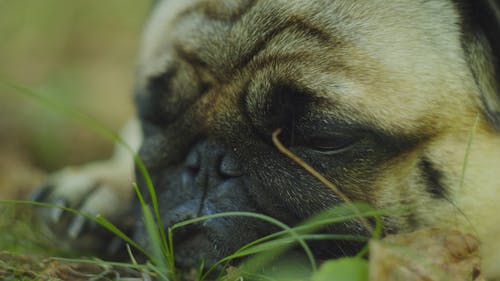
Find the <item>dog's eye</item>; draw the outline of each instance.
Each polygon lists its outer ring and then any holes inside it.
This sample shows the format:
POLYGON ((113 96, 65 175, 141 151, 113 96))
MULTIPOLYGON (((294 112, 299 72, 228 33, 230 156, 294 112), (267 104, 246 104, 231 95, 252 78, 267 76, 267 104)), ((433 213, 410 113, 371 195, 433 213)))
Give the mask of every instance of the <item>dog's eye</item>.
POLYGON ((354 146, 360 139, 356 137, 336 136, 338 137, 329 137, 327 138, 323 137, 319 137, 310 139, 307 143, 308 148, 321 153, 331 155, 341 153, 348 150, 354 146))

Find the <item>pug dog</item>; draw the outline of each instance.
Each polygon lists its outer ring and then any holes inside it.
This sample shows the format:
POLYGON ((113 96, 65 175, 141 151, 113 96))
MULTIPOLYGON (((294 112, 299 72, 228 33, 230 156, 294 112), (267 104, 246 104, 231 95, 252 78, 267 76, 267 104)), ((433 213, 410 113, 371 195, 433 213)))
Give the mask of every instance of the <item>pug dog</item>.
MULTIPOLYGON (((403 207, 410 210, 384 218, 384 233, 408 232, 427 227, 449 228, 475 234, 481 240, 485 274, 490 278, 500 278, 500 222, 497 216, 500 212, 500 64, 499 2, 495 0, 339 0, 335 1, 317 0, 162 0, 156 2, 144 31, 137 70, 135 93, 138 116, 126 129, 125 135, 144 163, 156 192, 164 229, 191 218, 231 211, 243 211, 265 214, 292 226, 343 201, 337 194, 278 150, 272 141, 272 133, 281 128, 279 140, 291 151, 319 172, 352 201, 366 202, 379 209, 403 207)), ((55 203, 91 214, 101 214, 115 222, 130 226, 138 242, 148 245, 131 184, 134 180, 147 195, 145 178, 141 172, 133 173, 132 155, 118 147, 115 156, 107 161, 64 170, 53 175, 37 193, 35 200, 55 203)), ((196 266, 203 257, 209 265, 252 241, 277 230, 265 222, 245 217, 224 217, 205 221, 174 233, 178 267, 196 266)), ((103 248, 103 240, 82 217, 69 215, 57 209, 48 209, 43 216, 44 221, 72 245, 87 248, 103 248)), ((347 242, 333 241, 314 248, 318 256, 338 256, 355 253, 357 246, 347 242)), ((367 235, 361 223, 354 221, 328 227, 329 232, 367 235)))

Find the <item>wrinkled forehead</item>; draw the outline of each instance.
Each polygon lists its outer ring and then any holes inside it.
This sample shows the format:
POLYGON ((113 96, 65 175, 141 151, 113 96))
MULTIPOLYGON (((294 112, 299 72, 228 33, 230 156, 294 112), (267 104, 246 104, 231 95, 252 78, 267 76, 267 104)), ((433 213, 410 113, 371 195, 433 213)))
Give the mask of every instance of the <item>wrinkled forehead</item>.
MULTIPOLYGON (((276 73, 284 73, 293 69, 304 69, 313 74, 303 79, 314 85, 316 79, 320 85, 331 85, 343 91, 325 90, 344 107, 359 111, 368 120, 376 119, 387 126, 396 121, 394 128, 403 129, 434 110, 431 106, 448 104, 451 111, 457 111, 451 104, 464 104, 464 97, 459 92, 464 90, 464 82, 468 76, 460 43, 460 18, 451 1, 441 0, 420 1, 408 0, 389 1, 385 0, 339 0, 335 1, 319 0, 229 0, 164 0, 158 2, 145 29, 139 60, 139 84, 164 72, 173 61, 180 57, 196 68, 200 66, 222 77, 228 73, 232 74, 249 65, 251 59, 268 56, 262 63, 271 61, 273 53, 282 55, 275 61, 283 61, 283 54, 289 53, 291 60, 284 66, 277 67, 276 73), (313 56, 300 56, 299 51, 313 53, 313 56)), ((254 67, 248 73, 255 73, 259 63, 253 63, 254 67)), ((274 73, 268 72, 264 75, 271 78, 274 73)))
MULTIPOLYGON (((404 52, 415 54, 423 44, 433 43, 433 53, 441 49, 441 54, 456 53, 457 44, 450 44, 449 40, 457 40, 460 32, 458 28, 459 18, 451 2, 442 0, 426 1, 392 1, 378 0, 368 1, 346 0, 331 1, 273 0, 186 0, 180 1, 164 0, 158 2, 145 29, 140 56, 140 62, 147 65, 147 69, 155 69, 154 64, 159 64, 168 58, 162 58, 172 44, 181 40, 188 45, 195 41, 200 46, 192 46, 195 52, 204 51, 199 47, 212 48, 211 53, 223 53, 227 56, 232 52, 222 51, 216 48, 227 46, 234 49, 234 56, 245 56, 243 52, 270 35, 275 35, 290 25, 298 26, 326 38, 335 37, 350 41, 358 47, 363 48, 372 55, 394 61, 404 61, 404 52), (235 29, 239 32, 228 43, 227 36, 231 29, 235 29), (438 39, 443 36, 448 37, 443 40, 438 39), (450 51, 450 46, 456 48, 450 51)), ((428 46, 421 53, 427 52, 428 46)), ((226 56, 223 60, 231 60, 226 56)))

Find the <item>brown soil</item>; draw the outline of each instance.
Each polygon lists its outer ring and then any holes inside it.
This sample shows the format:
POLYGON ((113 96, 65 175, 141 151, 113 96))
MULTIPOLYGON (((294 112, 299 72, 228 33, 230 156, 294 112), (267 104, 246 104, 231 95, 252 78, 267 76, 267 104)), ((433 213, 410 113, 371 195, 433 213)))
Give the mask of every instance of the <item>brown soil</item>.
POLYGON ((0 280, 18 280, 63 281, 111 280, 134 281, 145 280, 140 273, 132 269, 111 267, 105 264, 83 263, 67 261, 32 255, 23 255, 6 252, 0 252, 0 280))

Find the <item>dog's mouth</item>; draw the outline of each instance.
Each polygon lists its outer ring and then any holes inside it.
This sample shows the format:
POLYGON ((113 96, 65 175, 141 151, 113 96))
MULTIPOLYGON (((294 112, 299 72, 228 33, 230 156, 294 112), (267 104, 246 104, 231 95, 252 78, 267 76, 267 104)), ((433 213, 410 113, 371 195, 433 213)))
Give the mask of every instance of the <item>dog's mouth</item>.
MULTIPOLYGON (((220 233, 215 233, 212 228, 218 227, 216 222, 214 226, 208 226, 203 224, 191 226, 179 231, 174 231, 174 254, 176 267, 182 272, 189 272, 198 271, 202 266, 204 272, 212 268, 211 275, 220 273, 223 268, 229 264, 232 266, 237 266, 246 260, 246 258, 238 258, 227 263, 218 263, 223 259, 233 254, 239 249, 254 240, 250 241, 244 240, 236 233, 232 236, 226 236, 228 232, 220 233)), ((322 261, 330 258, 354 255, 359 252, 364 245, 364 242, 360 242, 332 240, 326 241, 308 241, 307 244, 314 253, 317 261, 322 261)), ((282 266, 286 267, 300 260, 302 266, 309 263, 304 252, 304 249, 297 244, 286 249, 282 252, 276 247, 277 256, 268 263, 260 265, 264 268, 253 268, 258 271, 273 268, 277 270, 282 266)))
MULTIPOLYGON (((202 229, 195 225, 180 228, 173 231, 173 247, 168 249, 173 253, 174 257, 175 267, 187 272, 189 271, 198 270, 202 264, 206 270, 218 262, 221 258, 213 241, 212 242, 202 229)), ((156 250, 152 244, 143 224, 139 222, 134 233, 134 240, 140 244, 148 253, 152 253, 156 250)), ((167 234, 168 229, 165 229, 165 234, 167 234)))
MULTIPOLYGON (((202 261, 206 269, 211 267, 224 258, 232 254, 245 245, 267 234, 258 227, 252 219, 237 217, 221 217, 217 218, 213 218, 175 229, 173 233, 174 254, 176 265, 181 268, 199 268, 202 261)), ((237 261, 232 261, 233 264, 237 261)))
POLYGON ((200 229, 190 228, 189 231, 185 231, 181 236, 179 233, 174 233, 174 258, 176 267, 186 270, 194 269, 198 269, 202 266, 208 268, 216 264, 221 258, 217 252, 215 245, 200 229))
MULTIPOLYGON (((219 217, 198 222, 175 228, 172 232, 172 241, 175 266, 182 271, 189 271, 198 270, 203 266, 205 271, 218 263, 222 259, 229 256, 245 245, 263 236, 260 231, 256 231, 252 220, 241 220, 241 218, 225 217, 219 217), (232 219, 236 219, 236 222, 232 219)), ((133 238, 149 252, 153 252, 152 245, 142 222, 138 222, 133 238)), ((170 225, 167 225, 164 230, 167 235, 170 225)), ((234 260, 229 263, 235 265, 238 261, 234 260)))
MULTIPOLYGON (((210 218, 172 229, 174 262, 179 274, 190 276, 201 272, 208 275, 208 280, 217 274, 223 274, 227 265, 238 266, 247 261, 247 257, 234 259, 227 262, 218 263, 223 259, 229 257, 244 246, 262 237, 280 230, 268 224, 254 218, 233 216, 222 216, 215 218, 210 218)), ((340 256, 357 254, 365 243, 361 242, 332 240, 308 240, 307 243, 318 261, 340 256)), ((298 264, 308 264, 303 248, 294 244, 284 251, 278 250, 274 259, 253 270, 261 271, 272 268, 279 269, 283 265, 288 270, 289 262, 294 264, 297 260, 304 261, 298 264)), ((136 238, 148 251, 152 251, 144 225, 136 229, 136 238)), ((167 234, 172 224, 166 224, 165 230, 167 234)), ((170 215, 176 212, 171 209, 170 215)), ((259 259, 259 255, 254 258, 259 259)))

